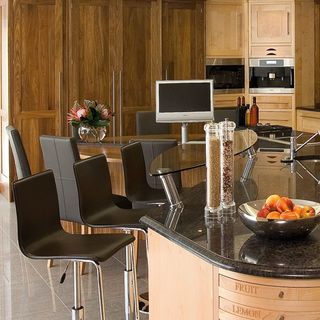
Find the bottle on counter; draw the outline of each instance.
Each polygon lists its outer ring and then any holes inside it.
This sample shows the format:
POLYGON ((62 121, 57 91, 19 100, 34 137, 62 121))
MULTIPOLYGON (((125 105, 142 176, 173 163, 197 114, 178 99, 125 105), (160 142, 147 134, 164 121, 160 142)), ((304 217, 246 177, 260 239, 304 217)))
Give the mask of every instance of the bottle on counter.
POLYGON ((239 95, 237 98, 237 108, 240 108, 241 106, 241 98, 239 95))
POLYGON ((252 105, 250 109, 250 126, 253 127, 257 125, 259 121, 259 109, 256 103, 256 97, 253 97, 253 101, 252 105))
POLYGON ((247 105, 245 103, 245 96, 242 96, 241 101, 241 105, 243 106, 247 105))
POLYGON ((245 126, 248 127, 251 125, 250 120, 250 105, 247 105, 245 116, 245 126))

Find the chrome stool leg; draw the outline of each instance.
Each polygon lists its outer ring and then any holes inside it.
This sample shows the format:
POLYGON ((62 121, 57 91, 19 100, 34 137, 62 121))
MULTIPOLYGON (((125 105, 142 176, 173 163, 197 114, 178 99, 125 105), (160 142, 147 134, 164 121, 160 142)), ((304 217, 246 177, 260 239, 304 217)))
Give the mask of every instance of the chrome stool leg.
POLYGON ((135 266, 134 262, 133 245, 131 244, 126 247, 126 268, 124 272, 125 299, 125 320, 139 320, 138 302, 137 297, 138 297, 137 288, 137 283, 135 266))
POLYGON ((84 309, 82 305, 81 304, 81 290, 80 269, 80 262, 78 261, 73 261, 73 266, 74 286, 74 305, 72 308, 72 320, 84 320, 84 309))
POLYGON ((104 302, 103 282, 102 278, 102 274, 101 267, 98 263, 94 263, 95 266, 97 271, 98 292, 99 296, 100 317, 101 320, 105 320, 106 318, 104 302))

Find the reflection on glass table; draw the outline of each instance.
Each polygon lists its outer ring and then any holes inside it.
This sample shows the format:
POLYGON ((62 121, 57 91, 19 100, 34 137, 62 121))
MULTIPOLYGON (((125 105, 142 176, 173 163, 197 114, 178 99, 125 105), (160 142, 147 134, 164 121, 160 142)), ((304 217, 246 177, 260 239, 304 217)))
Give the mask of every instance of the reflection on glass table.
MULTIPOLYGON (((160 176, 161 181, 168 200, 171 206, 178 206, 183 207, 183 204, 171 175, 173 173, 196 168, 199 167, 204 166, 206 161, 205 154, 206 156, 205 144, 199 143, 186 143, 188 144, 183 144, 165 151, 153 160, 150 166, 150 174, 153 176, 160 176)), ((234 154, 236 155, 250 149, 257 141, 257 134, 253 131, 249 129, 235 131, 234 144, 234 154)))

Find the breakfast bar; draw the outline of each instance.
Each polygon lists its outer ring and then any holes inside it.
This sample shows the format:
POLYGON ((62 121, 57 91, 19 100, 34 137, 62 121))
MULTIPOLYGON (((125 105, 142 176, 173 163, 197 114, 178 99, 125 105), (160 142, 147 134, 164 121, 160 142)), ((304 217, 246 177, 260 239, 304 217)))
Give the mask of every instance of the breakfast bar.
MULTIPOLYGON (((205 203, 205 182, 184 191, 181 195, 184 206, 183 210, 178 210, 174 225, 167 222, 167 208, 163 208, 161 213, 147 215, 140 220, 149 227, 149 273, 150 319, 237 319, 320 319, 320 228, 316 229, 308 237, 272 240, 258 237, 242 224, 237 212, 233 215, 226 216, 221 219, 206 219, 204 213, 205 203)), ((320 179, 320 167, 318 161, 303 161, 302 167, 298 162, 293 164, 285 164, 280 161, 287 155, 284 151, 258 152, 250 175, 246 180, 240 179, 248 159, 239 155, 235 157, 235 199, 237 206, 248 201, 267 198, 271 194, 279 194, 294 199, 304 199, 318 202, 320 189, 316 178, 320 179)), ((319 154, 318 146, 305 147, 304 153, 319 154)))

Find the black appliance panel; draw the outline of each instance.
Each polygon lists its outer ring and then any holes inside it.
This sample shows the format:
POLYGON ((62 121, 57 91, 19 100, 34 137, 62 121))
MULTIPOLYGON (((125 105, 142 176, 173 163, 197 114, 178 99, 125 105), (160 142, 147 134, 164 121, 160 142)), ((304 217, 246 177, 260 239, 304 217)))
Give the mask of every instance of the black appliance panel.
POLYGON ((229 89, 244 89, 244 65, 206 65, 206 79, 214 79, 214 89, 218 90, 229 89))

